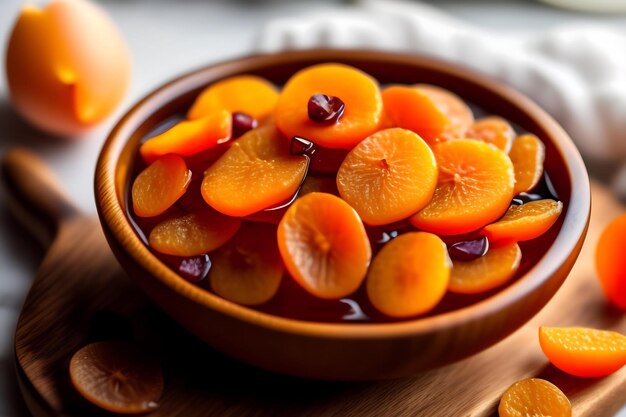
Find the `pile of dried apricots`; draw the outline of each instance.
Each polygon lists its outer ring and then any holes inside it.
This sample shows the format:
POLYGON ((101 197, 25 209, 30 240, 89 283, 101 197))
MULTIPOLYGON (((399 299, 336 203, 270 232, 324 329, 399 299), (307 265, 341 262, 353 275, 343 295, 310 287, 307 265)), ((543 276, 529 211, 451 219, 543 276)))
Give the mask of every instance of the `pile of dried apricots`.
POLYGON ((564 206, 559 200, 527 197, 543 177, 544 145, 534 134, 518 135, 506 119, 494 116, 475 120, 471 108, 452 92, 430 84, 380 86, 370 75, 347 65, 328 63, 305 68, 292 76, 280 91, 266 79, 250 75, 235 76, 214 83, 200 94, 182 121, 144 141, 139 148, 141 172, 135 177, 131 192, 132 209, 151 249, 186 278, 196 282, 208 275, 209 289, 224 298, 245 305, 261 305, 271 300, 286 279, 320 300, 338 300, 361 289, 377 312, 392 319, 406 318, 430 312, 447 293, 474 294, 493 290, 514 278, 523 256, 517 242, 531 240, 545 233, 557 220, 564 206))

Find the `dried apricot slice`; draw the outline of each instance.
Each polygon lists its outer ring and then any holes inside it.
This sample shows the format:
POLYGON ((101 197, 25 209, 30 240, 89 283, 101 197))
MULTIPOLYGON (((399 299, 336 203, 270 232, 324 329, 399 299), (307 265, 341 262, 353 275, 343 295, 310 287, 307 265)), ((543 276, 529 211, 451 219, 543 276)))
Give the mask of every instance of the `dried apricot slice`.
POLYGON ((197 119, 225 110, 231 113, 239 112, 244 113, 259 121, 267 117, 274 111, 278 97, 278 93, 274 85, 268 81, 260 77, 249 75, 242 75, 227 78, 217 82, 206 88, 198 97, 187 114, 188 119, 197 119))
POLYGON ((352 293, 358 288, 365 277, 371 256, 371 250, 365 229, 356 211, 340 198, 330 194, 313 192, 297 199, 288 209, 278 227, 278 242, 281 255, 287 269, 296 282, 313 295, 326 299, 340 298, 352 293))
POLYGON ((515 243, 504 245, 490 248, 485 255, 474 260, 470 261, 453 260, 453 265, 448 289, 453 293, 472 294, 484 292, 496 288, 510 280, 515 274, 519 268, 522 256, 521 248, 515 243))
POLYGON ((440 139, 448 140, 453 139, 462 138, 473 123, 474 119, 473 113, 469 107, 460 97, 448 90, 434 85, 424 84, 419 84, 414 87, 428 96, 439 109, 450 121, 440 139))
POLYGON ((520 205, 511 205, 508 210, 502 218, 496 222, 485 226, 481 233, 486 236, 493 242, 514 242, 530 240, 542 235, 549 230, 558 218, 563 208, 562 202, 549 199, 533 201, 520 205))
POLYGON ((160 134, 149 139, 142 144, 139 151, 145 162, 150 163, 155 160, 164 155, 172 153, 184 156, 196 155, 217 145, 226 142, 231 139, 232 121, 231 115, 225 111, 220 111, 196 120, 187 120, 179 122, 171 128, 160 134))
POLYGON ((289 79, 279 97, 275 113, 276 125, 287 137, 302 136, 324 147, 349 149, 377 130, 382 114, 382 101, 377 81, 369 75, 353 67, 341 64, 327 63, 312 66, 299 71, 289 79), (338 98, 344 103, 344 112, 336 122, 315 122, 309 117, 308 104, 311 97, 318 94, 338 98))
POLYGON ((378 225, 387 224, 404 219, 420 210, 431 200, 437 181, 437 168, 435 158, 429 146, 416 134, 408 129, 392 128, 377 132, 362 141, 350 151, 337 172, 337 187, 342 198, 356 209, 363 221, 370 225, 378 225))
POLYGON ((307 157, 290 155, 288 141, 281 137, 273 127, 262 127, 250 131, 234 142, 228 150, 206 171, 202 185, 202 195, 207 204, 226 215, 242 217, 279 204, 293 197, 303 180, 307 169, 307 157))
POLYGON ((443 235, 461 234, 479 229, 485 225, 498 219, 505 213, 513 196, 514 178, 512 163, 505 153, 485 143, 469 139, 461 139, 439 143, 433 149, 439 170, 438 182, 431 202, 423 209, 411 218, 411 223, 419 229, 443 235))
POLYGON ((449 281, 451 264, 445 244, 439 237, 433 234, 422 232, 411 232, 396 237, 384 246, 376 256, 373 261, 369 271, 366 283, 366 289, 370 301, 375 308, 387 316, 400 318, 413 316, 428 312, 436 306, 445 294, 449 281))
POLYGON ((614 304, 623 310, 626 310, 626 258, 624 255, 624 249, 626 246, 626 213, 620 216, 607 225, 600 237, 596 246, 595 259, 597 274, 606 297, 614 304))
POLYGON ((266 302, 274 296, 278 289, 284 272, 284 268, 277 244, 275 226, 261 223, 245 223, 235 236, 211 255, 212 264, 209 276, 211 288, 216 293, 226 299, 244 305, 258 305, 266 302))
POLYGON ((71 381, 76 390, 87 400, 93 404, 103 409, 114 413, 125 414, 139 414, 154 410, 158 407, 157 401, 161 398, 164 386, 163 376, 160 367, 154 362, 146 358, 145 354, 132 344, 116 341, 103 341, 90 344, 77 351, 71 359, 69 368, 71 381))
POLYGON ((443 111, 437 105, 430 96, 416 88, 405 86, 392 86, 384 89, 382 93, 382 97, 386 114, 396 127, 412 130, 429 143, 433 143, 437 141, 442 140, 446 133, 451 127, 451 122, 443 111))
POLYGON ((551 383, 545 380, 536 378, 529 378, 517 382, 510 386, 504 393, 501 398, 498 410, 499 417, 572 417, 572 411, 570 402, 563 392, 557 387, 551 383))
POLYGON ((161 253, 186 257, 204 254, 216 249, 225 243, 237 232, 241 223, 239 219, 227 216, 208 208, 196 213, 190 213, 162 221, 153 228, 149 236, 150 247, 161 253))
POLYGON ((544 353, 553 365, 565 372, 580 377, 600 377, 608 375, 626 365, 626 337, 618 332, 577 327, 552 327, 540 326, 539 331, 539 342, 544 353))
POLYGON ((138 216, 143 217, 149 217, 156 216, 163 213, 177 201, 186 191, 190 183, 192 175, 191 171, 187 167, 185 161, 179 156, 170 154, 162 157, 143 170, 136 178, 133 184, 131 193, 134 213, 138 216))
POLYGON ((527 134, 516 138, 513 142, 509 155, 513 163, 516 182, 514 192, 516 195, 522 192, 527 192, 533 189, 541 179, 543 172, 543 165, 545 157, 545 145, 535 135, 527 134))
POLYGON ((475 121, 468 130, 465 135, 468 138, 479 140, 492 144, 507 153, 510 151, 513 140, 515 136, 515 132, 509 122, 502 118, 497 116, 489 116, 475 121))

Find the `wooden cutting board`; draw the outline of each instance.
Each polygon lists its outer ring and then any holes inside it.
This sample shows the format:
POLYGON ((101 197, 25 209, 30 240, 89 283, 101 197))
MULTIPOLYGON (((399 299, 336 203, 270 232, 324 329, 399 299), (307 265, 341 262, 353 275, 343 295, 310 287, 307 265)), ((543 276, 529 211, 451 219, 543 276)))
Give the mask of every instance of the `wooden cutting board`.
POLYGON ((96 219, 80 213, 68 202, 41 163, 23 151, 14 151, 5 158, 3 172, 7 188, 15 198, 19 215, 31 215, 29 225, 35 225, 43 241, 51 242, 23 308, 17 327, 15 342, 19 380, 27 404, 35 416, 108 416, 83 401, 73 390, 68 381, 68 362, 73 353, 91 340, 131 337, 148 353, 161 356, 166 380, 166 388, 159 409, 150 416, 316 416, 494 416, 502 391, 520 378, 543 377, 558 385, 572 401, 575 417, 611 417, 626 401, 626 367, 608 378, 584 379, 568 376, 548 364, 538 345, 537 328, 540 324, 589 326, 626 332, 626 315, 606 304, 595 277, 593 263, 593 248, 604 225, 625 209, 598 183, 593 186, 594 205, 588 238, 578 261, 567 281, 547 306, 529 323, 504 341, 464 361, 407 379, 366 383, 344 383, 303 380, 264 372, 228 358, 195 339, 152 305, 121 270, 109 249, 96 219))

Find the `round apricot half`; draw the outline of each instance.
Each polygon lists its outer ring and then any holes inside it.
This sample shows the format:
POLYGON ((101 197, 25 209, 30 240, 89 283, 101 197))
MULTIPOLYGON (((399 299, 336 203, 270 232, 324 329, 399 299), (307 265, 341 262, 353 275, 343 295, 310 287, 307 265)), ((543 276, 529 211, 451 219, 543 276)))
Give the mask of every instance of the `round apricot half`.
POLYGON ((281 137, 273 127, 262 127, 250 131, 234 142, 231 146, 205 173, 201 188, 204 200, 213 208, 227 215, 242 217, 276 205, 292 198, 302 183, 307 169, 307 157, 290 154, 288 141, 281 137))
POLYGON ((382 113, 382 101, 378 83, 369 75, 353 67, 341 64, 329 63, 308 67, 294 74, 288 81, 279 97, 275 114, 276 126, 288 137, 299 136, 304 137, 324 147, 349 149, 378 129, 382 113), (309 115, 309 102, 315 95, 324 95, 328 97, 340 99, 344 106, 340 117, 332 122, 320 122, 312 120, 309 115))
POLYGON ((343 297, 352 293, 359 287, 365 277, 371 256, 371 249, 365 229, 356 211, 340 198, 330 194, 314 192, 297 199, 289 208, 278 226, 278 243, 280 252, 287 269, 296 282, 311 294, 324 299, 334 299, 343 297))
POLYGON ((545 380, 536 378, 530 378, 516 382, 505 391, 501 398, 498 409, 499 417, 571 417, 572 413, 571 404, 569 400, 561 390, 553 384, 545 380))
POLYGON ((434 308, 444 296, 449 282, 451 264, 445 244, 439 237, 433 234, 422 232, 411 232, 396 237, 384 246, 373 260, 366 282, 366 288, 369 300, 375 308, 387 316, 400 318, 413 316, 425 313, 434 308))
POLYGON ((268 81, 260 77, 249 75, 242 75, 227 78, 210 85, 197 98, 186 115, 190 119, 198 119, 225 110, 231 113, 239 112, 250 116, 258 121, 262 120, 273 113, 278 99, 278 93, 274 85, 268 81))
POLYGON ((484 292, 498 287, 509 281, 515 274, 519 268, 522 257, 522 251, 516 243, 511 244, 505 245, 490 248, 485 255, 474 260, 470 261, 453 260, 453 265, 448 289, 453 293, 472 294, 484 292))
POLYGON ((439 109, 448 119, 449 123, 440 138, 444 140, 463 138, 470 127, 474 122, 474 117, 472 112, 468 105, 459 97, 455 94, 448 90, 434 85, 424 84, 419 84, 414 87, 428 96, 439 109))
POLYGON ((480 141, 468 139, 460 139, 439 143, 433 147, 439 171, 437 186, 432 199, 428 205, 410 219, 412 224, 420 229, 442 235, 463 234, 480 228, 500 218, 506 211, 513 196, 514 176, 512 163, 506 154, 498 149, 480 141))
POLYGON ((377 132, 361 142, 350 151, 337 172, 337 187, 342 198, 355 208, 364 222, 371 225, 389 224, 406 218, 420 210, 431 200, 437 181, 437 168, 435 158, 429 146, 416 134, 408 129, 392 128, 377 132))
POLYGON ((516 138, 513 142, 509 155, 513 163, 515 174, 516 183, 514 192, 516 195, 522 192, 527 192, 533 189, 540 180, 543 174, 543 165, 545 157, 545 145, 535 135, 527 134, 516 138))
POLYGON ((626 336, 616 332, 578 327, 550 327, 540 326, 539 331, 539 342, 544 353, 553 365, 565 372, 580 377, 600 377, 608 375, 626 365, 626 336))
POLYGON ((179 156, 170 154, 162 157, 143 170, 136 178, 133 184, 131 193, 134 213, 138 216, 143 217, 149 217, 156 216, 163 213, 177 201, 185 192, 190 183, 192 174, 186 165, 185 161, 179 156))
POLYGON ((475 121, 468 130, 465 135, 468 138, 479 140, 492 144, 507 153, 510 151, 513 140, 515 136, 515 132, 509 122, 502 118, 497 116, 489 116, 475 121))
POLYGON ((610 301, 621 309, 626 311, 626 256, 624 256, 624 249, 626 246, 626 212, 607 225, 599 239, 596 247, 595 258, 596 269, 601 285, 606 296, 610 301))
POLYGON ((113 341, 103 341, 87 345, 74 354, 70 362, 70 378, 74 387, 86 400, 103 409, 117 414, 136 414, 145 413, 156 409, 163 392, 164 386, 163 376, 160 367, 155 363, 147 359, 145 355, 135 346, 125 342, 113 341))
POLYGON ((508 210, 502 218, 496 222, 488 225, 484 227, 481 233, 486 236, 493 242, 513 242, 530 240, 542 235, 549 230, 558 218, 563 208, 562 202, 548 199, 529 202, 521 205, 511 205, 508 210))

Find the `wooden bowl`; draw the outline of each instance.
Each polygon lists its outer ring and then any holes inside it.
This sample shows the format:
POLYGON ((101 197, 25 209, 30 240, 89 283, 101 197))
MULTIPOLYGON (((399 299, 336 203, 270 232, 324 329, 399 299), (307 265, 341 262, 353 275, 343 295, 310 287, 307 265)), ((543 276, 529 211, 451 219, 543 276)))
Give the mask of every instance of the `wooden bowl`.
POLYGON ((97 164, 95 186, 97 207, 103 228, 111 247, 125 270, 161 308, 198 337, 217 349, 250 364, 276 372, 317 379, 363 380, 403 377, 467 357, 499 341, 517 329, 539 311, 555 293, 567 276, 580 251, 587 229, 590 212, 590 187, 586 168, 575 146, 560 126, 545 112, 526 97, 490 79, 454 65, 421 56, 365 51, 312 50, 246 57, 217 64, 188 74, 168 83, 143 99, 122 118, 105 142, 97 164), (219 79, 238 74, 256 74, 281 85, 297 70, 315 64, 329 61, 340 62, 355 66, 374 76, 382 83, 428 83, 440 85, 483 108, 517 123, 522 128, 538 135, 546 145, 546 167, 564 204, 564 211, 555 231, 555 240, 538 262, 512 284, 477 303, 448 312, 396 323, 325 323, 294 320, 270 315, 230 302, 185 281, 152 254, 134 230, 127 213, 127 193, 134 160, 141 138, 158 123, 171 115, 185 111, 203 87, 219 79))

